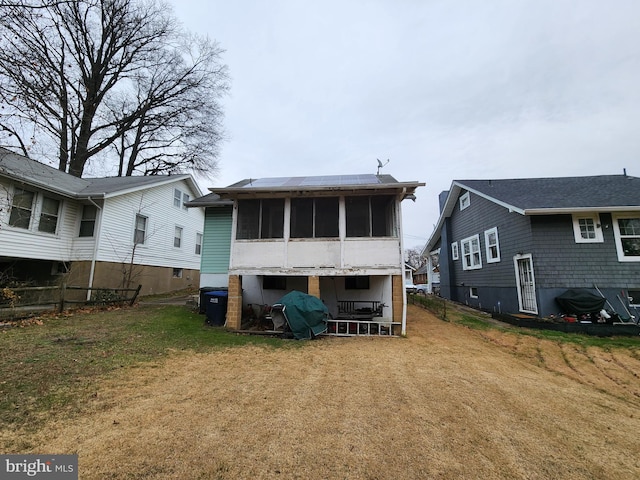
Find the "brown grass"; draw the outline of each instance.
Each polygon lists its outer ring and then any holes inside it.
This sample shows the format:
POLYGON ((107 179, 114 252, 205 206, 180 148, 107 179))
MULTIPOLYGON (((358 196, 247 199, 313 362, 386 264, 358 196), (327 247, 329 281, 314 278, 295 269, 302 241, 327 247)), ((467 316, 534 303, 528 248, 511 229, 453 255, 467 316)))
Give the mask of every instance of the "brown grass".
POLYGON ((440 321, 418 307, 409 307, 408 338, 323 338, 300 349, 273 349, 251 346, 204 354, 178 353, 167 361, 129 370, 101 386, 82 416, 71 420, 52 421, 30 439, 32 453, 78 453, 81 479, 459 479, 521 479, 640 479, 639 439, 640 425, 640 361, 633 351, 617 350, 612 352, 494 330, 479 331, 440 321))

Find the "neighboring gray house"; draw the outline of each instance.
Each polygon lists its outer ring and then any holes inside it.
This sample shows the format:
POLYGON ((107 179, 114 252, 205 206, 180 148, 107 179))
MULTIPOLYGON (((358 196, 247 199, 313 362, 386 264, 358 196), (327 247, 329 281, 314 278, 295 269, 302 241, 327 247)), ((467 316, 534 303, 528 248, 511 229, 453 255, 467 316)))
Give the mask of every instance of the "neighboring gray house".
POLYGON ((640 178, 628 176, 619 175, 577 177, 485 180, 457 180, 452 182, 451 189, 440 194, 440 217, 433 233, 422 252, 425 256, 440 248, 440 292, 443 297, 489 311, 504 313, 525 313, 543 317, 561 312, 555 298, 569 289, 586 289, 597 295, 599 289, 618 313, 624 313, 623 303, 640 304, 640 178))
POLYGON ((201 191, 190 175, 78 178, 0 147, 0 273, 18 282, 39 285, 57 284, 64 277, 67 284, 80 287, 113 288, 130 281, 142 285, 141 294, 161 293, 198 286, 204 215, 200 209, 186 209, 185 202, 201 195, 201 191))

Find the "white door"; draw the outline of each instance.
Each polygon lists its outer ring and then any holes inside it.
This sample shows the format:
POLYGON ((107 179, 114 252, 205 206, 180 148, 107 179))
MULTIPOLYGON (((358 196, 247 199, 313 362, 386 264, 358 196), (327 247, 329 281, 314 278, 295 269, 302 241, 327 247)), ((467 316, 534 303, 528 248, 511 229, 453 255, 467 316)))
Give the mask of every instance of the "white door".
POLYGON ((514 259, 516 274, 519 305, 520 311, 530 313, 537 314, 538 312, 535 291, 535 282, 532 258, 530 253, 525 255, 516 255, 514 259))

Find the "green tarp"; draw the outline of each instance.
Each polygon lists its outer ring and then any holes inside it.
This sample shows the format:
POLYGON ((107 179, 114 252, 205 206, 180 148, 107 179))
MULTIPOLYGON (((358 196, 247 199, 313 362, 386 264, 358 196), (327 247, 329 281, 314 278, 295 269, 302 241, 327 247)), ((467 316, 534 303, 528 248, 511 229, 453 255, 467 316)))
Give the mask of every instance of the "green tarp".
POLYGON ((328 309, 321 300, 314 296, 298 291, 294 290, 282 297, 277 303, 284 306, 283 312, 288 324, 296 339, 310 339, 326 331, 327 327, 328 309))

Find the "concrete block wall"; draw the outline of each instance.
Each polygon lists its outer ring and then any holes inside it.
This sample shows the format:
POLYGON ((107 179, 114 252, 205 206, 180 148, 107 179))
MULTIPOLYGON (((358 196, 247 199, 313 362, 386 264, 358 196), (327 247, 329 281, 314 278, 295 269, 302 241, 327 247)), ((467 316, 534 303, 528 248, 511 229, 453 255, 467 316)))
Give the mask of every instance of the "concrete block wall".
POLYGON ((242 286, 241 277, 238 275, 229 275, 228 296, 228 301, 226 319, 226 328, 238 330, 241 328, 242 316, 242 286))
POLYGON ((320 298, 320 278, 317 276, 309 276, 308 279, 308 294, 314 296, 318 298, 320 298))
POLYGON ((402 275, 393 275, 392 278, 392 302, 393 316, 392 321, 400 323, 402 322, 404 301, 404 284, 402 275))

